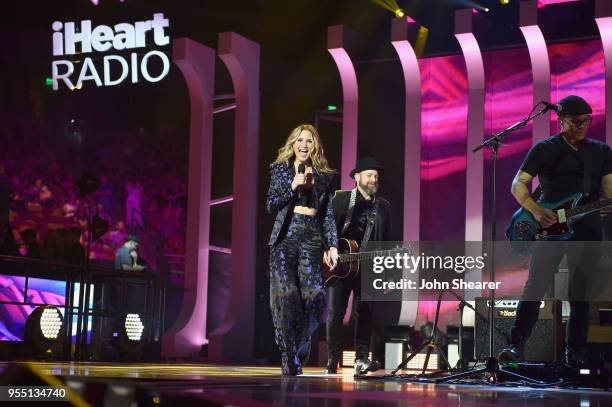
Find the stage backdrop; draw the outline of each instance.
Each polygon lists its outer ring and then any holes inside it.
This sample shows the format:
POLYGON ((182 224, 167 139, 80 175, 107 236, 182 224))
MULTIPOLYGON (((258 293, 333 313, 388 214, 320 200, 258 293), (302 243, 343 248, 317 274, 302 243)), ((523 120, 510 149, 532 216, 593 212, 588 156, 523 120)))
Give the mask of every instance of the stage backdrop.
MULTIPOLYGON (((422 124, 422 151, 421 240, 463 240, 465 220, 465 166, 468 148, 466 144, 467 80, 463 58, 459 55, 421 59, 423 103, 422 124)), ((380 193, 393 201, 394 229, 395 240, 401 239, 403 196, 401 177, 403 165, 403 82, 399 61, 395 59, 375 62, 362 62, 356 66, 360 89, 359 155, 377 155, 386 167, 380 193)), ((532 91, 530 61, 526 48, 483 52, 486 75, 485 136, 502 129, 526 116, 532 107, 532 91)), ((604 67, 602 46, 599 40, 549 45, 552 77, 552 89, 551 100, 555 101, 569 94, 577 94, 586 98, 594 108, 593 122, 590 129, 590 137, 604 140, 604 67)), ((498 239, 502 239, 505 224, 517 206, 510 194, 510 182, 531 144, 530 125, 506 139, 506 145, 500 149, 500 166, 498 176, 498 239)), ((1 306, 0 311, 3 326, 0 340, 22 339, 24 320, 31 310, 31 306, 1 306)), ((487 159, 485 173, 485 213, 484 236, 489 236, 489 163, 487 159)), ((5 276, 3 295, 19 291, 14 289, 23 283, 13 277, 5 276)), ((60 295, 63 289, 54 282, 40 282, 39 291, 60 295)), ((522 285, 527 277, 524 270, 515 270, 512 279, 513 284, 522 285)), ((337 145, 330 138, 338 135, 326 133, 325 137, 332 153, 340 154, 337 145)), ((454 304, 448 303, 448 318, 455 318, 454 304)), ((433 314, 425 304, 421 314, 426 317, 433 314)), ((553 113, 551 117, 553 131, 557 130, 556 117, 553 113)), ((269 228, 260 226, 260 233, 267 236, 269 228)), ((330 157, 335 164, 339 163, 338 157, 330 157)))
MULTIPOLYGON (((422 78, 422 183, 420 228, 421 240, 464 240, 465 228, 466 177, 466 156, 474 146, 467 146, 467 73, 462 55, 449 55, 419 60, 422 78)), ((357 72, 360 94, 360 109, 358 155, 375 155, 381 158, 386 169, 381 185, 381 194, 393 202, 394 236, 401 240, 403 151, 403 82, 399 60, 387 60, 357 63, 357 72)), ((500 131, 526 117, 532 108, 532 74, 528 51, 525 47, 483 52, 486 83, 485 116, 485 137, 500 131)), ((604 142, 604 62, 602 45, 600 39, 548 45, 551 67, 551 100, 555 102, 570 94, 577 94, 589 101, 593 108, 593 121, 589 130, 590 137, 604 142)), ((507 222, 518 207, 510 192, 511 182, 532 144, 531 124, 507 137, 499 153, 497 185, 497 239, 502 241, 507 222)), ((518 293, 527 278, 525 262, 498 270, 497 275, 508 289, 518 293)), ((490 190, 491 154, 485 152, 483 239, 490 240, 490 190)), ((448 310, 442 317, 442 322, 457 322, 456 302, 446 302, 442 308, 448 310)), ((417 323, 433 318, 435 304, 421 303, 417 323)), ((557 116, 551 112, 551 135, 558 131, 557 116)))

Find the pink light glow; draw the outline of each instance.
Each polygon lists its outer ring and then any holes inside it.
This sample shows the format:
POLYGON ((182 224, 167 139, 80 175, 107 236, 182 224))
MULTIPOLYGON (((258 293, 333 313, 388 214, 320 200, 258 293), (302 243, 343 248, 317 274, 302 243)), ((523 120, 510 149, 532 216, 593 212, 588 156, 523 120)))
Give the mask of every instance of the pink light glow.
MULTIPOLYGON (((420 241, 421 195, 422 184, 421 177, 423 172, 421 168, 422 135, 421 126, 422 100, 422 80, 418 58, 406 35, 398 35, 398 26, 392 26, 393 38, 392 43, 400 59, 403 72, 405 97, 404 124, 404 198, 403 241, 420 241)), ((417 316, 418 306, 414 301, 403 301, 398 322, 404 325, 414 325, 417 316)), ((408 34, 404 30, 402 34, 408 34)))
MULTIPOLYGON (((354 180, 350 177, 349 173, 356 161, 357 157, 358 125, 358 90, 356 74, 352 61, 348 53, 344 47, 345 43, 344 40, 349 30, 345 27, 341 25, 337 25, 328 27, 328 50, 336 64, 341 80, 343 95, 342 129, 341 160, 341 189, 349 189, 354 187, 354 180)), ((351 294, 343 321, 344 325, 348 324, 351 314, 353 299, 353 294, 351 294)))
POLYGON ((599 17, 595 19, 601 36, 604 53, 605 69, 605 102, 608 113, 604 115, 606 122, 605 128, 606 134, 606 141, 608 144, 612 143, 612 112, 607 108, 612 100, 612 17, 599 17))
POLYGON ((400 59, 403 71, 406 102, 405 111, 404 137, 405 141, 404 158, 404 211, 405 215, 403 228, 405 241, 419 241, 419 235, 421 170, 421 76, 417 57, 410 43, 406 40, 400 41, 391 41, 400 59))
MULTIPOLYGON (((532 99, 534 105, 542 101, 550 101, 550 65, 547 46, 543 34, 538 25, 520 26, 528 47, 530 58, 532 71, 533 91, 532 99)), ((545 115, 534 120, 532 124, 533 132, 532 141, 534 144, 549 137, 550 133, 550 122, 549 115, 545 115)), ((535 190, 539 184, 539 181, 534 181, 531 187, 535 190)), ((532 9, 534 13, 536 9, 532 9)))
POLYGON ((468 180, 466 188, 466 212, 465 241, 482 241, 483 213, 483 165, 484 159, 482 154, 470 154, 470 149, 482 143, 484 132, 484 102, 485 80, 483 59, 478 42, 472 33, 455 34, 462 49, 468 74, 468 86, 467 149, 468 147, 466 174, 468 180))
MULTIPOLYGON (((93 5, 98 6, 100 2, 100 0, 90 0, 90 1, 93 5)), ((119 0, 122 4, 125 0, 119 0)))
POLYGON ((254 293, 252 288, 255 284, 256 225, 257 219, 256 202, 249 198, 257 194, 257 183, 247 181, 243 174, 256 174, 258 163, 260 103, 259 75, 260 71, 260 45, 234 32, 219 33, 218 54, 230 74, 236 97, 236 107, 234 123, 235 144, 234 148, 233 191, 231 233, 231 258, 230 275, 231 287, 228 307, 223 321, 209 336, 209 357, 224 360, 232 359, 243 360, 252 358, 252 342, 244 342, 244 338, 251 338, 254 334, 254 293))
POLYGON ((575 2, 580 0, 538 0, 538 7, 541 8, 545 7, 547 5, 557 4, 564 3, 575 2))
POLYGON ((422 82, 422 152, 421 221, 420 240, 435 240, 441 238, 440 230, 422 220, 442 217, 440 224, 452 225, 453 236, 459 236, 458 228, 464 228, 464 216, 451 217, 450 213, 442 211, 436 205, 432 205, 436 200, 440 190, 463 201, 465 190, 465 177, 461 173, 466 170, 465 143, 467 107, 467 76, 462 56, 450 56, 448 57, 426 58, 419 60, 422 82), (439 177, 443 172, 455 176, 443 178, 439 177))
MULTIPOLYGON (((463 240, 465 225, 468 220, 463 215, 466 203, 466 157, 467 73, 461 55, 419 59, 422 80, 423 108, 422 119, 421 240, 445 239, 450 235, 454 239, 463 240), (452 198, 451 202, 453 210, 449 210, 449 200, 440 200, 440 193, 452 198)), ((588 135, 598 140, 605 140, 605 82, 604 53, 601 40, 549 45, 545 51, 549 57, 552 89, 550 100, 555 101, 570 94, 577 94, 587 99, 593 108, 593 121, 588 135)), ((484 135, 496 133, 526 116, 533 104, 533 84, 531 60, 527 47, 483 53, 486 70, 486 91, 484 125, 484 135)), ((510 193, 510 183, 532 143, 532 126, 528 125, 507 138, 499 151, 498 198, 497 218, 504 226, 518 205, 510 193)), ((525 264, 497 264, 496 280, 503 282, 498 293, 502 296, 519 295, 527 276, 525 264)), ((459 321, 455 303, 447 300, 442 304, 440 326, 459 321)), ((435 312, 435 302, 420 301, 416 325, 432 320, 435 312)), ((490 181, 490 154, 485 154, 484 192, 483 201, 489 203, 490 192, 486 187, 490 181)), ((549 114, 544 117, 551 122, 551 134, 556 132, 557 115, 549 114)), ((483 219, 488 220, 490 208, 485 203, 483 219)), ((609 27, 612 38, 612 20, 609 27)))
POLYGON ((172 328, 164 334, 162 353, 167 356, 186 356, 198 354, 206 338, 206 330, 208 291, 208 276, 210 213, 212 142, 212 133, 215 51, 201 44, 186 38, 174 39, 173 60, 181 71, 186 81, 191 103, 190 134, 189 169, 187 213, 185 285, 193 289, 184 291, 181 311, 172 328))
POLYGON ((481 51, 475 36, 471 33, 463 33, 455 35, 460 45, 466 60, 468 75, 472 81, 472 84, 468 79, 469 87, 476 86, 476 89, 484 89, 484 70, 481 51))
POLYGON ((328 50, 336 63, 341 80, 343 92, 343 116, 341 174, 341 188, 346 189, 354 188, 354 180, 350 178, 349 173, 356 161, 357 157, 358 106, 358 91, 356 73, 350 57, 344 48, 333 48, 328 50))

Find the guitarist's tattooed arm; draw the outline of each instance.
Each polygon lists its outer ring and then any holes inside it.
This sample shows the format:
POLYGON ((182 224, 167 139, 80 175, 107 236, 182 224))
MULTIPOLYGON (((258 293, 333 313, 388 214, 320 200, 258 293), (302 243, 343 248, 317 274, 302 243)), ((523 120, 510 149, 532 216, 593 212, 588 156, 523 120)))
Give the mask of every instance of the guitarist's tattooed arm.
POLYGON ((519 171, 516 175, 513 181, 511 191, 518 203, 524 208, 533 214, 534 218, 544 227, 548 227, 557 222, 557 218, 554 212, 550 209, 539 206, 533 199, 529 190, 529 185, 534 176, 524 171, 519 171))

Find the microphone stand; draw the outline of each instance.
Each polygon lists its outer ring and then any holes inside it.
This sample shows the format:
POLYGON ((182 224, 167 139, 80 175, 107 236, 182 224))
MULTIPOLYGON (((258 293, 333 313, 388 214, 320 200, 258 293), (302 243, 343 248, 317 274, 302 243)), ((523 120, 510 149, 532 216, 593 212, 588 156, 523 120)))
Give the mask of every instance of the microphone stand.
MULTIPOLYGON (((489 356, 485 361, 485 367, 477 369, 450 375, 442 378, 438 378, 433 381, 439 383, 479 375, 482 373, 489 374, 489 383, 497 383, 501 381, 500 374, 516 379, 533 384, 547 384, 543 382, 524 376, 518 374, 500 367, 498 359, 494 354, 495 334, 495 290, 490 288, 489 297, 489 356)), ((502 140, 511 133, 526 126, 528 122, 544 114, 551 109, 547 105, 537 113, 532 115, 533 112, 541 103, 534 107, 528 116, 524 119, 510 126, 499 133, 494 135, 472 150, 472 154, 486 147, 491 148, 493 154, 492 163, 492 199, 491 203, 492 207, 491 214, 491 243, 492 243, 490 259, 490 281, 495 282, 495 255, 496 223, 497 219, 496 212, 496 173, 498 150, 502 140)))
MULTIPOLYGON (((466 306, 474 311, 478 315, 480 315, 474 306, 465 301, 463 298, 450 289, 441 289, 438 294, 436 309, 432 331, 429 336, 419 347, 414 349, 390 374, 390 376, 395 376, 399 370, 405 369, 410 361, 426 348, 426 355, 424 363, 422 367, 421 375, 425 375, 430 357, 432 351, 436 351, 445 364, 449 369, 453 369, 438 342, 437 335, 437 330, 442 299, 444 293, 447 292, 454 296, 460 303, 461 318, 459 328, 459 346, 460 364, 462 368, 465 363, 462 356, 463 314, 463 308, 466 306)), ((440 373, 435 371, 427 376, 431 376, 440 373)))

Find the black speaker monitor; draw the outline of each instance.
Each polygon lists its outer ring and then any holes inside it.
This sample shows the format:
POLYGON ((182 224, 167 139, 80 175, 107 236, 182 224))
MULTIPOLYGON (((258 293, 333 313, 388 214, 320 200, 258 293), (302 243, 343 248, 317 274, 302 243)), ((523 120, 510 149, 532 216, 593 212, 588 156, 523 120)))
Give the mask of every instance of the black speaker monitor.
MULTIPOLYGON (((561 301, 546 299, 541 302, 538 320, 525 346, 525 360, 530 361, 551 362, 560 360, 563 337, 561 314, 561 301)), ((496 355, 508 344, 510 331, 516 315, 516 310, 519 300, 515 298, 499 300, 495 306, 495 335, 494 354, 496 355)), ((476 299, 475 342, 475 357, 488 355, 489 339, 488 309, 489 299, 482 297, 476 299), (487 318, 479 317, 479 313, 487 318)))

